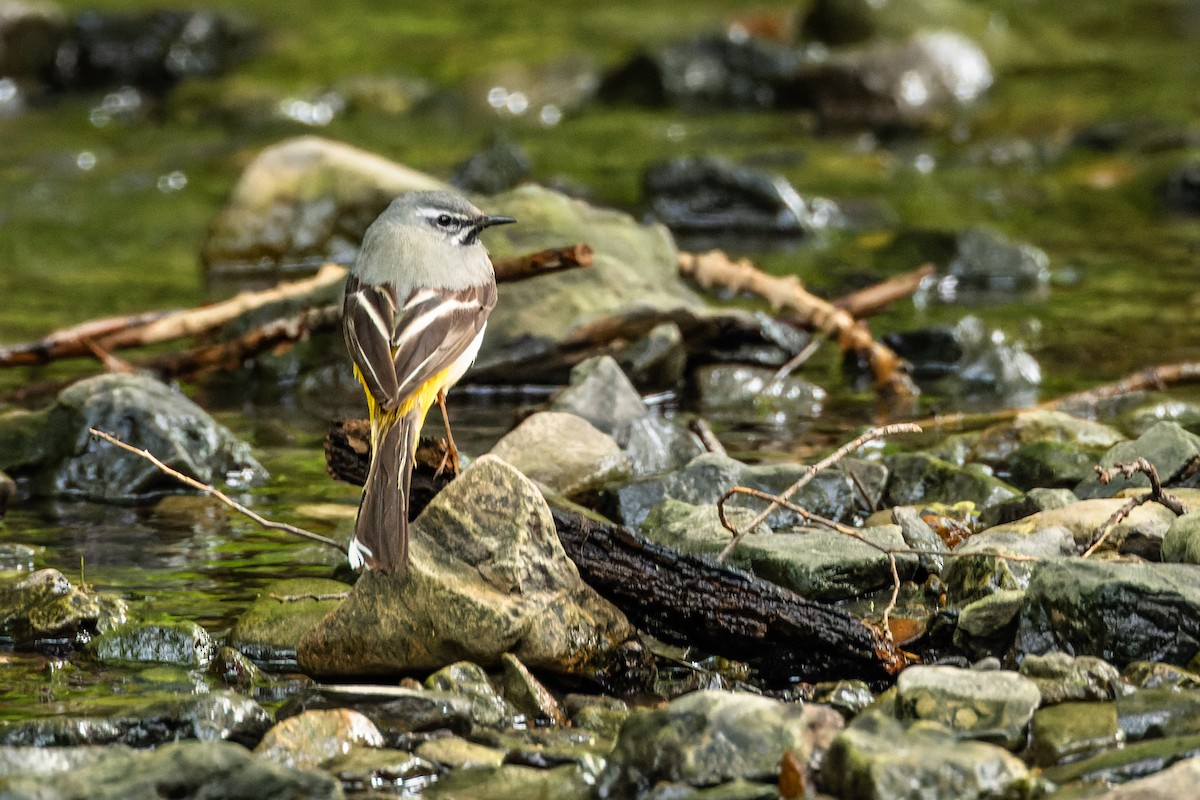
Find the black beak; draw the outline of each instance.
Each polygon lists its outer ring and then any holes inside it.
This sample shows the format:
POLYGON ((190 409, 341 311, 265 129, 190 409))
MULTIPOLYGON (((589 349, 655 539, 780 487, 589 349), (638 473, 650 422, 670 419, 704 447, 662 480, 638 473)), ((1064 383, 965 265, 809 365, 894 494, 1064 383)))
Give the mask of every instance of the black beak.
POLYGON ((499 225, 509 224, 517 222, 515 218, 504 216, 485 216, 477 221, 474 227, 478 230, 482 230, 488 227, 499 225))

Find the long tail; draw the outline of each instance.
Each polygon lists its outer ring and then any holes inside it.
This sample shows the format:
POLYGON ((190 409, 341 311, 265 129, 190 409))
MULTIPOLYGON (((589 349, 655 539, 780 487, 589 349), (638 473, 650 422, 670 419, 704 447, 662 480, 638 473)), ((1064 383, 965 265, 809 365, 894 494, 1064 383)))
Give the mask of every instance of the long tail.
POLYGON ((414 454, 423 416, 421 408, 414 408, 407 413, 390 419, 385 416, 373 429, 371 460, 348 553, 351 564, 356 569, 364 565, 372 570, 401 574, 407 566, 409 530, 409 493, 414 454))

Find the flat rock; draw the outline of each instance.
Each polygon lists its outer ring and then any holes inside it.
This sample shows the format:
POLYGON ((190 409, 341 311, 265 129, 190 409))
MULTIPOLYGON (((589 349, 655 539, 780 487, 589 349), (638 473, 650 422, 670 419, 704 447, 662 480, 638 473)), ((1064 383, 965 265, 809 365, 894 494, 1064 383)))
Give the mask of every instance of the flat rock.
POLYGON ((301 640, 296 651, 301 668, 319 675, 375 675, 434 669, 463 659, 487 666, 498 664, 502 653, 511 652, 532 668, 591 677, 610 667, 619 647, 636 634, 624 616, 580 580, 575 566, 563 553, 549 508, 533 483, 495 456, 482 456, 431 502, 413 525, 409 567, 403 576, 364 572, 346 600, 301 640))
POLYGON ((1121 678, 1121 673, 1112 665, 1101 659, 1090 656, 1074 656, 1061 652, 1052 652, 1045 655, 1027 655, 1020 664, 1019 671, 1037 685, 1041 693, 1043 707, 1069 701, 1093 700, 1102 701, 1111 700, 1126 691, 1121 678))
POLYGON ((238 618, 228 636, 228 644, 257 662, 275 669, 295 668, 296 664, 296 646, 301 637, 320 622, 341 601, 339 596, 349 592, 352 587, 339 581, 311 578, 297 578, 277 581, 267 585, 252 605, 238 618))
POLYGON ((959 736, 998 744, 1010 750, 1017 750, 1025 744, 1027 727, 1042 699, 1037 684, 1017 673, 1003 670, 972 670, 946 666, 928 666, 916 665, 903 670, 897 680, 896 711, 901 719, 933 720, 946 726, 959 736))

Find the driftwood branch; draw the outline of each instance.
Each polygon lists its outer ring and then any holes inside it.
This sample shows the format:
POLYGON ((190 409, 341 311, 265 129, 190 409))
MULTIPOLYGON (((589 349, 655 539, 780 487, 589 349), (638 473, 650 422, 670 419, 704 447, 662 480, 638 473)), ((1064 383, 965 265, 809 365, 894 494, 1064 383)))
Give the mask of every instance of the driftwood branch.
POLYGON ((892 277, 878 283, 836 299, 831 303, 836 307, 845 311, 855 318, 860 319, 881 312, 892 303, 915 293, 925 279, 935 274, 936 268, 931 264, 925 264, 918 268, 892 277))
POLYGON ((716 250, 701 254, 680 252, 678 259, 681 274, 691 277, 704 287, 719 286, 738 292, 750 292, 763 298, 775 309, 790 312, 797 323, 836 338, 841 349, 858 354, 870 366, 876 386, 889 408, 909 408, 919 392, 907 372, 907 364, 892 350, 874 339, 865 324, 857 320, 848 312, 806 291, 796 276, 773 276, 759 270, 747 259, 733 261, 724 252, 716 250))
POLYGON ((119 448, 143 458, 165 474, 185 485, 213 497, 229 507, 249 518, 265 529, 276 530, 303 538, 341 550, 343 546, 333 540, 290 524, 277 522, 267 519, 229 497, 219 489, 195 479, 167 465, 147 450, 133 446, 106 432, 93 428, 88 428, 91 434, 119 448))
POLYGON ((569 247, 553 248, 495 262, 494 266, 497 282, 515 282, 559 271, 592 265, 594 252, 591 246, 586 243, 581 242, 569 247))

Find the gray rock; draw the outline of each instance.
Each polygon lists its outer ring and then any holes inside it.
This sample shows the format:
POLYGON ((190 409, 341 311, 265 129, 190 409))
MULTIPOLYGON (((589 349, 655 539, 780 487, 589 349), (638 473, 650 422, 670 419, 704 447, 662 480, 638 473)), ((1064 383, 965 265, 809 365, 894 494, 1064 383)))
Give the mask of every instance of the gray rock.
POLYGON ((315 769, 326 761, 345 752, 352 746, 382 747, 384 743, 383 736, 372 721, 357 711, 345 709, 311 710, 283 720, 269 729, 254 749, 255 756, 295 769, 315 769))
POLYGON ((80 647, 92 638, 94 632, 108 632, 126 621, 129 612, 126 603, 116 596, 100 594, 72 586, 63 574, 53 569, 44 569, 30 574, 14 573, 0 578, 0 632, 13 639, 18 646, 36 645, 42 640, 66 640, 80 647))
MULTIPOLYGON (((634 528, 640 527, 651 509, 667 498, 697 505, 715 504, 732 486, 741 485, 771 493, 782 492, 807 472, 807 466, 795 464, 749 466, 723 454, 705 453, 693 459, 681 470, 664 476, 633 482, 622 487, 616 493, 617 515, 624 524, 634 528)), ((823 470, 811 483, 791 497, 791 501, 820 516, 840 521, 848 518, 856 508, 855 489, 850 479, 840 470, 823 470)), ((804 520, 794 512, 780 508, 768 517, 767 524, 776 529, 802 525, 804 520)), ((762 501, 738 495, 731 499, 726 508, 762 509, 762 501)))
POLYGON ((606 799, 640 796, 660 781, 706 786, 739 778, 771 781, 778 777, 781 759, 785 752, 796 751, 801 763, 806 763, 816 753, 824 750, 843 725, 840 714, 824 706, 787 704, 752 694, 715 691, 697 691, 675 699, 661 710, 635 712, 625 721, 610 761, 598 784, 598 795, 606 799))
MULTIPOLYGON (((34 546, 13 542, 1 542, 0 547, 0 571, 31 573, 35 571, 35 561, 41 557, 45 550, 43 546, 34 546)), ((4 612, 0 612, 1 617, 4 612)))
POLYGON ((499 692, 485 671, 479 665, 468 662, 456 662, 436 671, 425 680, 425 687, 433 691, 448 692, 468 699, 471 703, 473 727, 512 727, 520 714, 499 692))
POLYGON ((530 798, 554 798, 558 800, 593 800, 594 776, 584 769, 573 764, 544 769, 514 764, 492 767, 473 767, 453 771, 425 789, 422 796, 431 800, 526 800, 530 798))
POLYGON ((776 381, 776 371, 760 367, 741 365, 710 365, 695 370, 693 375, 700 411, 705 417, 721 423, 738 424, 752 423, 778 426, 798 424, 802 420, 811 420, 820 415, 826 395, 824 389, 797 375, 791 375, 776 381))
POLYGON ((1042 698, 1036 684, 1015 672, 1002 670, 982 671, 945 666, 917 666, 909 667, 900 673, 896 685, 896 712, 899 719, 930 720, 943 724, 960 737, 980 740, 998 744, 1010 750, 1017 750, 1024 745, 1028 726, 1042 698))
POLYGON ((277 274, 286 270, 288 265, 305 264, 315 267, 328 260, 348 264, 356 252, 365 229, 396 195, 409 191, 449 188, 435 178, 345 144, 312 135, 284 140, 263 150, 244 170, 227 201, 211 222, 200 255, 209 280, 232 273, 277 274))
POLYGON ((430 504, 413 524, 409 566, 403 576, 365 572, 346 600, 298 643, 298 661, 306 670, 325 675, 368 675, 434 669, 461 659, 492 666, 508 651, 531 667, 595 678, 621 660, 623 644, 636 634, 626 618, 581 581, 575 567, 562 550, 549 509, 536 486, 509 465, 493 456, 483 456, 472 464, 430 504))
POLYGON ((973 536, 956 550, 956 557, 950 560, 942 574, 948 601, 953 606, 965 605, 1001 590, 1022 590, 1027 586, 1035 566, 1028 558, 1043 560, 1062 558, 1075 554, 1075 543, 1069 532, 1057 527, 1044 527, 1027 534, 990 529, 973 536), (1027 560, 1003 558, 1003 555, 1015 555, 1027 560))
POLYGON ((990 655, 1001 656, 1011 647, 1016 630, 1016 625, 1024 598, 1024 590, 999 590, 966 605, 960 610, 953 640, 955 645, 961 648, 974 658, 990 655))
POLYGON ((474 154, 454 167, 450 183, 465 191, 491 195, 513 188, 529 178, 532 170, 532 163, 524 150, 509 140, 501 138, 495 140, 483 150, 474 154))
POLYGON ((1112 700, 1125 691, 1119 671, 1112 665, 1098 658, 1087 656, 1074 656, 1061 652, 1052 652, 1045 655, 1027 655, 1019 666, 1019 672, 1034 682, 1041 692, 1043 707, 1069 701, 1103 701, 1112 700))
MULTIPOLYGON (((1139 457, 1144 457, 1155 467, 1162 484, 1168 485, 1171 478, 1183 469, 1195 458, 1200 455, 1200 436, 1187 432, 1175 422, 1159 422, 1136 439, 1118 443, 1105 452, 1099 462, 1104 467, 1111 468, 1114 463, 1131 463, 1139 457)), ((1075 487, 1076 494, 1081 498, 1112 497, 1127 488, 1133 487, 1146 488, 1150 486, 1148 477, 1139 473, 1127 478, 1116 472, 1108 484, 1101 484, 1094 474, 1075 487)))
POLYGON ((918 558, 922 570, 929 574, 940 574, 944 566, 944 556, 950 550, 933 529, 929 526, 915 509, 905 506, 897 506, 892 509, 892 521, 900 526, 904 542, 912 549, 920 552, 918 558))
MULTIPOLYGON (((1078 552, 1082 553, 1095 539, 1096 531, 1106 524, 1111 517, 1128 502, 1122 498, 1096 498, 1078 501, 1066 506, 1045 510, 1017 520, 990 528, 985 532, 990 535, 1013 534, 1026 535, 1048 529, 1065 530, 1073 540, 1078 552)), ((1141 546, 1161 553, 1162 539, 1175 518, 1175 514, 1161 504, 1145 503, 1138 506, 1109 530, 1101 551, 1124 550, 1128 543, 1141 542, 1141 546)))
POLYGON ((901 581, 913 578, 919 565, 916 556, 902 551, 907 550, 899 528, 893 525, 859 530, 859 535, 867 541, 823 528, 796 529, 787 533, 747 536, 731 553, 730 562, 751 570, 758 576, 789 589, 809 599, 830 602, 858 597, 894 584, 886 550, 893 550, 901 581))
POLYGON ((23 0, 5 0, 0 6, 0 76, 25 80, 42 80, 52 68, 59 48, 67 33, 67 18, 61 7, 51 2, 27 2, 23 0))
POLYGON ((21 721, 0 721, 0 744, 27 746, 71 746, 121 743, 137 747, 146 747, 189 738, 211 741, 226 739, 249 745, 257 742, 268 728, 270 720, 265 710, 253 700, 234 693, 221 691, 197 696, 186 696, 169 700, 131 705, 108 717, 87 717, 61 716, 21 721))
POLYGON ((1161 552, 1162 560, 1166 562, 1196 565, 1200 565, 1200 511, 1193 511, 1173 520, 1163 537, 1161 552))
POLYGON ((1126 438, 1117 429, 1102 423, 1073 416, 1063 412, 1037 409, 1021 412, 1012 419, 992 426, 983 431, 971 448, 969 459, 1001 467, 1019 448, 1037 443, 1056 442, 1072 444, 1082 449, 1103 451, 1126 438))
POLYGON ((1121 426, 1135 436, 1140 436, 1156 424, 1163 421, 1171 421, 1177 423, 1190 432, 1195 433, 1200 431, 1200 404, 1191 401, 1170 399, 1139 407, 1121 416, 1121 426))
POLYGON ((1124 742, 1124 735, 1119 726, 1115 702, 1066 702, 1041 709, 1036 712, 1031 725, 1030 754, 1033 765, 1047 767, 1086 757, 1098 752, 1118 747, 1124 742))
POLYGON ((884 463, 890 472, 884 503, 891 506, 925 504, 935 502, 951 504, 969 500, 981 509, 1017 497, 1020 492, 978 465, 969 464, 963 467, 920 453, 902 453, 884 457, 884 463))
POLYGON ((959 108, 976 100, 991 86, 993 79, 990 63, 978 45, 958 34, 947 31, 926 31, 915 35, 903 42, 877 41, 861 49, 841 54, 806 65, 784 95, 813 106, 825 126, 836 128, 868 127, 877 129, 918 128, 934 125, 959 108))
POLYGON ((542 187, 526 185, 487 200, 488 213, 514 216, 521 224, 498 229, 486 240, 494 261, 572 242, 588 241, 596 248, 592 268, 570 270, 534 280, 501 284, 498 305, 489 318, 488 331, 472 374, 512 383, 537 377, 562 382, 563 375, 556 372, 558 343, 584 336, 589 325, 601 319, 671 319, 679 324, 711 314, 701 299, 683 282, 678 273, 677 252, 668 232, 660 226, 642 226, 625 213, 599 208, 542 187))
POLYGON ((129 757, 131 748, 121 745, 59 747, 0 746, 0 780, 7 780, 16 777, 52 777, 58 774, 72 772, 90 767, 106 760, 118 759, 124 763, 129 757))
MULTIPOLYGON (((732 538, 731 532, 722 525, 715 505, 696 505, 672 499, 667 499, 652 509, 643 521, 639 531, 649 539, 661 545, 686 552, 715 554, 723 550, 732 538)), ((740 529, 748 525, 755 515, 750 509, 738 508, 728 510, 729 521, 740 529)), ((768 525, 761 524, 752 531, 756 537, 772 533, 768 525)))
POLYGON ((1155 660, 1186 666, 1200 649, 1200 572, 1187 565, 1132 563, 1106 563, 1080 559, 1069 559, 1038 564, 1030 580, 1018 632, 1017 647, 1019 655, 1042 654, 1055 650, 1101 658, 1120 668, 1134 661, 1155 660))
POLYGON ((341 595, 348 593, 352 587, 338 581, 313 578, 296 578, 276 581, 264 587, 257 600, 239 616, 228 636, 228 643, 255 661, 275 670, 295 669, 296 665, 296 646, 301 637, 315 626, 339 604, 341 595))
POLYGON ((957 251, 947 267, 946 274, 956 279, 958 293, 971 292, 989 294, 1028 294, 1045 288, 1049 281, 1049 258, 1044 251, 1029 244, 1013 241, 992 229, 976 227, 962 231, 957 240, 957 251))
POLYGON ((156 662, 189 667, 206 667, 216 655, 216 646, 208 632, 196 623, 189 620, 165 619, 129 622, 110 630, 92 641, 87 648, 92 657, 105 664, 122 664, 156 662))
POLYGON ((70 773, 55 776, 51 787, 43 776, 14 779, 5 784, 4 797, 16 800, 126 800, 132 798, 170 797, 185 800, 220 798, 227 800, 257 800, 261 798, 303 798, 307 800, 341 800, 343 795, 340 783, 330 775, 291 769, 253 757, 244 747, 228 742, 177 742, 147 751, 128 751, 70 773))
POLYGON ((598 430, 586 420, 573 414, 548 411, 536 413, 528 417, 493 446, 491 454, 509 463, 525 475, 568 497, 581 495, 627 477, 630 470, 629 462, 612 437, 598 430))
POLYGON ((1179 762, 1153 775, 1130 781, 1095 796, 1093 800, 1178 800, 1194 793, 1196 785, 1200 785, 1200 757, 1193 757, 1179 762))
POLYGON ((278 716, 301 713, 307 710, 352 708, 368 717, 390 739, 413 732, 442 731, 466 734, 472 730, 474 708, 470 698, 450 692, 395 686, 365 686, 360 684, 338 685, 325 684, 314 690, 294 697, 278 712, 278 716))
POLYGON ((991 506, 980 515, 980 523, 988 528, 1013 522, 1043 511, 1064 508, 1079 501, 1072 490, 1063 488, 1056 489, 1035 487, 1030 489, 1021 497, 991 506))
POLYGON ((1097 450, 1085 449, 1069 443, 1059 442, 1039 442, 1022 446, 1009 457, 1006 478, 1016 487, 1023 490, 1035 488, 1072 488, 1091 474, 1100 454, 1097 450))
POLYGON ((664 322, 655 326, 643 337, 635 341, 620 353, 620 366, 633 382, 644 390, 655 392, 674 390, 681 387, 686 376, 688 353, 680 326, 673 322, 664 322))
POLYGON ((579 363, 571 370, 570 384, 552 399, 549 405, 551 410, 568 412, 584 418, 598 429, 612 437, 627 456, 634 475, 650 475, 680 467, 705 450, 698 439, 676 422, 650 413, 637 390, 614 359, 609 356, 599 356, 579 363))
POLYGON ((831 744, 818 776, 820 789, 843 800, 866 798, 889 800, 918 797, 928 800, 988 800, 992 798, 1019 798, 1029 795, 1033 779, 1024 763, 1001 747, 983 742, 958 740, 950 730, 933 722, 905 723, 877 712, 867 711, 859 716, 831 744))
POLYGON ((266 479, 266 471, 252 456, 249 447, 194 403, 153 378, 134 374, 107 374, 81 380, 61 392, 55 405, 43 412, 17 412, 0 416, 0 467, 29 476, 35 494, 101 501, 128 502, 182 490, 179 483, 139 456, 120 449, 90 434, 89 427, 105 431, 133 445, 147 450, 169 466, 208 484, 226 483, 243 488, 266 479))

